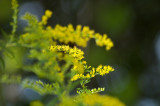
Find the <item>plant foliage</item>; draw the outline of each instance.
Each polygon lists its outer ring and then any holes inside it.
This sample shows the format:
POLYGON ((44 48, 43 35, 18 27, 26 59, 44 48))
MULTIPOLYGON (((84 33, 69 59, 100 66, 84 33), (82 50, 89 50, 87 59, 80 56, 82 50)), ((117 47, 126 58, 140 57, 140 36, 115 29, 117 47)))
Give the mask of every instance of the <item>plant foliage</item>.
POLYGON ((42 95, 56 95, 56 98, 54 98, 46 104, 41 101, 33 101, 29 104, 32 106, 41 106, 46 105, 51 106, 55 105, 66 106, 71 106, 75 105, 79 106, 93 105, 124 106, 124 104, 117 99, 113 97, 98 94, 98 92, 104 91, 105 88, 96 88, 90 89, 85 85, 88 83, 96 76, 102 76, 108 74, 115 70, 111 66, 107 65, 100 65, 97 67, 88 66, 86 60, 85 62, 84 53, 79 47, 86 47, 87 43, 90 39, 94 39, 97 46, 105 46, 107 51, 113 47, 113 43, 109 37, 105 34, 103 35, 96 33, 87 26, 82 27, 81 25, 77 25, 75 29, 71 24, 67 26, 56 25, 55 27, 47 26, 47 20, 52 16, 52 12, 50 10, 46 10, 40 22, 33 14, 27 13, 21 18, 28 22, 28 26, 25 28, 25 32, 18 37, 14 36, 16 35, 17 22, 18 4, 16 0, 12 0, 12 8, 14 12, 13 15, 13 21, 11 24, 13 28, 9 38, 7 38, 7 42, 0 41, 4 45, 0 47, 1 52, 0 63, 0 67, 1 71, 0 78, 1 83, 17 83, 25 88, 30 88, 42 95), (26 61, 30 62, 23 64, 19 66, 17 70, 20 69, 22 70, 21 73, 17 72, 12 72, 12 73, 5 71, 5 66, 3 58, 7 53, 11 55, 14 60, 16 53, 11 49, 9 49, 13 47, 17 47, 22 49, 25 51, 23 57, 25 56, 21 62, 26 61), (27 76, 23 77, 22 73, 32 73, 40 80, 35 80, 31 79, 27 76), (73 88, 74 90, 79 83, 82 86, 79 88, 77 88, 77 94, 73 96, 70 95, 70 92, 73 92, 73 88))

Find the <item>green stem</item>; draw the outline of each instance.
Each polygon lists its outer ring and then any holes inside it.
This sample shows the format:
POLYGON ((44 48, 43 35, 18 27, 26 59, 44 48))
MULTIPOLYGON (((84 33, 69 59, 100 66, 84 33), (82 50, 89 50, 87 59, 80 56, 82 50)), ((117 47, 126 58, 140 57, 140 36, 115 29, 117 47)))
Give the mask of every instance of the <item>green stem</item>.
POLYGON ((87 88, 86 87, 84 81, 85 83, 84 79, 83 82, 81 86, 82 86, 83 90, 87 88))
POLYGON ((18 4, 17 0, 12 0, 12 6, 13 14, 12 19, 13 17, 13 22, 11 23, 12 29, 13 27, 11 34, 10 40, 11 42, 14 41, 15 33, 17 28, 17 24, 18 20, 17 22, 18 18, 18 4))

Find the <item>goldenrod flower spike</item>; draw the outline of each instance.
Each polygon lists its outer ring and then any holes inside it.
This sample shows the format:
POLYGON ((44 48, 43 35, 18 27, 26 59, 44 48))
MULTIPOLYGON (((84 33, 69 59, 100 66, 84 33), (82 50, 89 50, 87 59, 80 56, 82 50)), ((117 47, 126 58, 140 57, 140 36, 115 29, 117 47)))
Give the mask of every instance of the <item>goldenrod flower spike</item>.
POLYGON ((74 81, 82 78, 83 79, 89 79, 93 77, 95 77, 95 75, 101 75, 102 76, 107 74, 115 70, 110 66, 105 66, 99 65, 95 70, 94 66, 91 71, 90 72, 90 73, 85 74, 87 75, 82 75, 78 74, 74 75, 71 79, 71 81, 74 81))

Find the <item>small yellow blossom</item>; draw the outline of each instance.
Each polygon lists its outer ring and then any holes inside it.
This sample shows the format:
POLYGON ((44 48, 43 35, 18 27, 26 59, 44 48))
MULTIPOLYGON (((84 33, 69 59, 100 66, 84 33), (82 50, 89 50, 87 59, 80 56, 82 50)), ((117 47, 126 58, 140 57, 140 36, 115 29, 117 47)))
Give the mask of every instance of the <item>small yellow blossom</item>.
POLYGON ((53 13, 49 10, 46 10, 45 13, 46 14, 42 16, 42 20, 41 20, 40 24, 46 25, 48 20, 48 18, 50 18, 52 14, 53 13))
POLYGON ((80 78, 80 74, 77 74, 73 76, 71 80, 72 81, 74 81, 80 78))
POLYGON ((82 64, 86 64, 87 62, 86 61, 82 61, 82 64))
POLYGON ((47 24, 48 17, 46 16, 42 16, 42 22, 43 24, 47 24))
POLYGON ((45 17, 46 15, 49 19, 52 15, 52 11, 48 10, 45 11, 45 17))
POLYGON ((84 77, 86 78, 90 78, 90 74, 89 73, 84 77))
POLYGON ((91 77, 95 77, 95 68, 93 67, 91 72, 90 73, 91 77))

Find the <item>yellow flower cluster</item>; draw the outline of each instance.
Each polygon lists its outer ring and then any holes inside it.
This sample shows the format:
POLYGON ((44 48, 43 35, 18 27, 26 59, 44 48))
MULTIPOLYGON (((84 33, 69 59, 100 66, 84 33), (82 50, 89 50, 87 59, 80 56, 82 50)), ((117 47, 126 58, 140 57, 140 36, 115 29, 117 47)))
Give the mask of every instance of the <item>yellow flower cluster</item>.
POLYGON ((81 74, 77 74, 72 77, 71 80, 72 81, 74 81, 81 78, 84 79, 88 79, 95 76, 96 75, 87 73, 86 75, 81 74))
POLYGON ((75 43, 79 46, 85 47, 87 46, 87 42, 91 39, 95 39, 96 40, 96 44, 99 46, 105 46, 107 51, 108 50, 114 45, 110 38, 109 39, 105 33, 102 37, 102 35, 98 33, 95 33, 94 30, 90 30, 90 28, 86 26, 84 26, 83 29, 81 25, 77 25, 75 30, 74 28, 70 23, 67 27, 65 26, 56 25, 54 29, 53 29, 50 27, 47 28, 47 30, 49 33, 50 31, 49 36, 54 38, 55 40, 59 40, 60 42, 64 42, 66 44, 70 43, 68 42, 75 43))
POLYGON ((110 50, 110 48, 114 46, 114 45, 110 38, 107 38, 107 35, 105 33, 102 37, 99 33, 96 33, 95 36, 96 40, 96 44, 99 46, 105 46, 106 48, 106 50, 110 50))
POLYGON ((114 71, 114 69, 110 66, 104 66, 100 65, 96 68, 96 72, 97 72, 102 76, 109 73, 110 72, 114 71))
MULTIPOLYGON (((84 29, 82 31, 81 28, 82 30, 81 25, 78 25, 75 30, 74 27, 70 24, 67 26, 56 25, 54 29, 53 29, 50 27, 46 28, 48 29, 49 32, 50 30, 50 35, 52 35, 52 36, 55 40, 59 40, 60 42, 64 42, 66 44, 70 43, 68 42, 75 43, 79 46, 86 47, 88 40, 90 39, 89 36, 93 36, 91 35, 95 32, 91 30, 86 30, 86 27, 82 28, 84 29)), ((88 26, 87 28, 89 28, 88 26)))
MULTIPOLYGON (((43 39, 44 39, 48 40, 52 42, 54 40, 52 39, 57 40, 62 43, 68 44, 69 43, 74 43, 78 45, 78 46, 85 47, 87 46, 87 42, 91 39, 95 39, 96 43, 96 45, 101 46, 105 46, 106 50, 110 50, 114 45, 110 38, 108 38, 106 34, 102 35, 98 33, 96 33, 87 26, 82 27, 81 25, 77 25, 75 29, 70 23, 68 26, 65 26, 57 25, 53 28, 50 26, 49 25, 46 29, 42 29, 42 28, 43 27, 38 27, 40 28, 38 32, 42 34, 40 35, 45 35, 43 36, 39 36, 43 39)), ((46 25, 47 23, 48 18, 50 18, 52 14, 53 13, 49 10, 46 10, 45 13, 46 14, 42 16, 42 20, 39 23, 40 26, 42 25, 46 25)), ((36 37, 33 33, 32 35, 31 33, 33 41, 37 39, 37 35, 36 37)), ((25 37, 29 36, 27 35, 29 34, 25 35, 23 36, 25 37)), ((27 16, 31 18, 31 15, 27 16)), ((30 35, 29 37, 31 37, 30 35)))
POLYGON ((74 75, 71 79, 71 81, 74 81, 80 78, 83 78, 85 76, 81 74, 78 74, 74 75))
POLYGON ((72 48, 67 45, 57 45, 55 46, 51 46, 50 49, 52 51, 60 51, 70 55, 74 58, 76 58, 76 60, 81 60, 85 57, 83 56, 84 54, 85 53, 76 47, 72 48))
POLYGON ((48 17, 49 19, 52 15, 52 11, 48 10, 46 10, 45 13, 46 14, 42 16, 42 20, 41 20, 40 24, 46 25, 47 23, 48 17))
POLYGON ((57 45, 55 46, 50 46, 50 51, 55 51, 64 52, 66 54, 71 55, 69 56, 73 57, 72 64, 73 62, 73 68, 70 70, 75 72, 78 73, 83 74, 84 72, 84 64, 86 64, 86 62, 85 61, 79 62, 85 57, 83 56, 84 54, 85 53, 76 47, 72 48, 67 45, 57 45))
POLYGON ((106 95, 101 95, 96 93, 94 94, 85 94, 79 95, 72 97, 68 98, 70 97, 63 97, 61 102, 60 102, 59 106, 72 106, 70 105, 75 106, 80 106, 78 105, 87 106, 125 106, 125 104, 124 104, 118 99, 117 98, 106 95))
POLYGON ((81 74, 77 74, 72 77, 71 81, 74 81, 81 78, 84 79, 88 79, 94 77, 96 76, 94 75, 101 75, 102 76, 109 73, 110 72, 114 71, 114 69, 110 66, 105 66, 99 65, 95 70, 94 66, 91 71, 89 71, 91 72, 86 74, 86 75, 81 74))
POLYGON ((126 106, 116 98, 109 96, 105 95, 93 94, 91 95, 86 95, 82 96, 82 100, 85 105, 92 106, 96 105, 105 106, 126 106))

